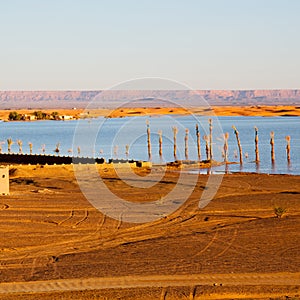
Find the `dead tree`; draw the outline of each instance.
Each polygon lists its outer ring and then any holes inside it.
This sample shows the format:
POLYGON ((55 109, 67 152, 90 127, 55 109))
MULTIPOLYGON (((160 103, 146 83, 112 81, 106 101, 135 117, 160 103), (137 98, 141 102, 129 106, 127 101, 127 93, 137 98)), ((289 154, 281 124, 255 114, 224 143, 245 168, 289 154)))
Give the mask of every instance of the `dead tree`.
POLYGON ((185 159, 188 160, 188 151, 189 153, 188 148, 188 138, 189 130, 187 129, 185 129, 185 159))
POLYGON ((8 138, 7 141, 8 152, 10 155, 11 151, 11 147, 13 143, 13 140, 10 138, 8 138))
POLYGON ((19 154, 22 154, 23 153, 22 148, 23 142, 21 140, 17 140, 17 143, 19 147, 19 154))
POLYGON ((149 122, 147 119, 146 123, 147 127, 147 136, 148 152, 148 157, 150 161, 152 159, 151 148, 151 138, 150 129, 149 122))
POLYGON ((129 156, 129 146, 127 143, 125 146, 125 153, 127 159, 129 156))
POLYGON ((46 146, 47 145, 43 144, 41 146, 41 152, 44 154, 46 150, 46 146))
POLYGON ((205 140, 206 148, 206 158, 208 162, 210 160, 209 151, 209 141, 207 135, 204 135, 203 138, 204 142, 205 140))
POLYGON ((224 161, 227 162, 228 160, 228 142, 229 134, 227 131, 224 135, 224 161))
POLYGON ((54 153, 55 151, 58 155, 60 151, 60 144, 59 141, 56 145, 56 147, 54 151, 54 153))
POLYGON ((114 152, 114 156, 117 160, 118 156, 118 145, 115 145, 113 150, 114 152))
POLYGON ((287 142, 286 150, 287 154, 287 160, 289 164, 290 162, 290 158, 291 160, 290 155, 290 136, 286 136, 285 138, 287 142))
POLYGON ((234 128, 234 133, 235 133, 238 146, 239 151, 240 163, 242 166, 243 162, 243 157, 242 148, 239 137, 239 133, 235 126, 232 126, 233 130, 234 128))
POLYGON ((274 143, 275 145, 274 139, 274 135, 275 135, 273 131, 270 133, 270 137, 271 153, 271 158, 272 164, 275 164, 275 150, 274 143))
POLYGON ((177 135, 178 131, 177 127, 172 127, 173 133, 174 146, 173 147, 174 160, 177 160, 177 135))
POLYGON ((30 141, 28 144, 29 146, 30 154, 32 154, 33 150, 33 145, 30 141))
POLYGON ((158 131, 159 139, 159 156, 162 161, 162 131, 160 130, 158 131))
POLYGON ((258 134, 258 129, 255 125, 254 130, 255 128, 255 158, 256 156, 255 160, 257 164, 260 160, 259 152, 258 141, 259 141, 258 134))
POLYGON ((212 131, 213 127, 212 123, 212 119, 207 120, 209 121, 209 152, 210 160, 212 160, 213 156, 212 141, 212 131))
POLYGON ((201 159, 201 149, 200 134, 198 124, 196 124, 196 131, 197 143, 197 147, 198 161, 202 160, 201 159))

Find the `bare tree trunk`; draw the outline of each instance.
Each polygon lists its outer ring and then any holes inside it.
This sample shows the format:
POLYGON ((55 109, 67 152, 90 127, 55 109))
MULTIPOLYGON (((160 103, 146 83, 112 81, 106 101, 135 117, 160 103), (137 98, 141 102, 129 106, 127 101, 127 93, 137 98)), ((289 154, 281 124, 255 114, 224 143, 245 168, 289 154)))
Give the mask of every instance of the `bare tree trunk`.
POLYGON ((271 158, 272 164, 275 164, 275 150, 274 143, 275 145, 274 138, 274 134, 273 130, 270 134, 270 138, 271 152, 271 158))
POLYGON ((259 141, 258 134, 258 129, 257 127, 253 127, 255 128, 255 158, 256 156, 255 160, 257 164, 260 160, 259 152, 258 141, 259 141))
POLYGON ((59 154, 60 150, 60 143, 58 143, 57 142, 56 147, 54 151, 58 154, 59 154))
POLYGON ((158 131, 159 139, 159 155, 161 161, 162 159, 162 131, 160 130, 158 131))
POLYGON ((212 123, 212 119, 209 119, 209 152, 210 160, 214 159, 213 158, 212 143, 212 127, 213 129, 212 123))
POLYGON ((8 152, 10 155, 11 151, 11 147, 13 143, 12 139, 10 138, 7 139, 8 152))
POLYGON ((147 127, 147 136, 148 152, 148 157, 150 161, 152 159, 151 148, 151 140, 150 129, 149 122, 148 120, 146 121, 147 127))
POLYGON ((17 140, 17 143, 19 147, 19 154, 22 154, 23 153, 22 148, 23 142, 21 140, 17 140))
POLYGON ((291 160, 290 155, 290 136, 286 136, 287 146, 286 145, 287 159, 288 163, 290 163, 290 158, 291 160))
POLYGON ((33 145, 30 141, 29 144, 30 155, 31 153, 32 155, 32 151, 33 145))
POLYGON ((189 131, 187 128, 185 131, 185 159, 188 160, 188 151, 189 153, 188 148, 188 137, 189 131))
POLYGON ((174 160, 177 160, 177 135, 178 131, 177 127, 173 127, 172 130, 173 128, 173 133, 174 145, 173 152, 174 156, 174 160))
POLYGON ((46 147, 45 149, 46 145, 44 144, 42 144, 41 147, 41 151, 44 155, 45 153, 46 147))
POLYGON ((228 142, 229 134, 227 131, 224 135, 224 161, 227 162, 228 160, 228 142))
POLYGON ((208 139, 207 135, 204 135, 203 138, 206 144, 206 159, 207 161, 210 160, 209 151, 209 146, 208 139))
POLYGON ((114 155, 117 160, 118 157, 118 145, 115 145, 114 148, 114 155))
POLYGON ((129 145, 127 145, 129 144, 125 145, 125 153, 127 160, 129 156, 129 145))
POLYGON ((243 157, 242 148, 239 137, 239 133, 235 126, 232 126, 232 127, 234 130, 234 132, 236 136, 238 147, 239 151, 240 163, 242 166, 243 162, 243 157))
POLYGON ((201 159, 201 149, 200 134, 198 124, 196 124, 196 129, 197 143, 197 147, 198 161, 202 160, 201 159))

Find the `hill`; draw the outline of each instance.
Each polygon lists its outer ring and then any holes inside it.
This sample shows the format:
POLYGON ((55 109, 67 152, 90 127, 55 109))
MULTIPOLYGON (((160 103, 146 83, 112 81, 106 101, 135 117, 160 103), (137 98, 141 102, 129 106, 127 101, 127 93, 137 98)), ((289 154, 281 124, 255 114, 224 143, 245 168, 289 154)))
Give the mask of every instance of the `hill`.
POLYGON ((125 106, 171 106, 170 101, 180 105, 201 106, 205 100, 211 105, 237 105, 241 106, 246 105, 296 105, 300 104, 300 90, 202 90, 196 91, 174 90, 166 90, 148 91, 138 90, 134 91, 122 90, 116 90, 102 91, 97 91, 0 91, 0 104, 3 109, 16 108, 69 108, 76 107, 81 108, 86 107, 92 100, 94 108, 107 108, 120 106, 127 102, 131 102, 125 106))

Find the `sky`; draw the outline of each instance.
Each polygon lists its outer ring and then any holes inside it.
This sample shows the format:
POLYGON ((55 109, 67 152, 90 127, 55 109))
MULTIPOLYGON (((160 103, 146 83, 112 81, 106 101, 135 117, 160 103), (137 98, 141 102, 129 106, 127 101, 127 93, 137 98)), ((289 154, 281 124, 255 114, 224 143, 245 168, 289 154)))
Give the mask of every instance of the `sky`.
POLYGON ((121 82, 137 78, 152 77, 170 79, 195 89, 300 89, 300 17, 300 0, 125 0, 0 0, 0 90, 96 90, 109 88, 121 82))

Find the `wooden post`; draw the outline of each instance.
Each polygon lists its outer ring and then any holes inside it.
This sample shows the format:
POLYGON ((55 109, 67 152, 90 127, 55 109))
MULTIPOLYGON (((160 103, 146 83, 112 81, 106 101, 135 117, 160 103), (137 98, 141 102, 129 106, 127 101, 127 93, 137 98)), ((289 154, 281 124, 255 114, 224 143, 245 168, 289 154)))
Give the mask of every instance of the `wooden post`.
POLYGON ((235 126, 232 126, 232 127, 234 130, 234 132, 236 136, 238 146, 240 159, 240 163, 242 166, 243 162, 243 157, 242 148, 239 137, 239 133, 235 126))
POLYGON ((287 160, 289 164, 290 162, 290 136, 286 136, 285 138, 287 142, 286 150, 287 154, 287 160))
POLYGON ((187 129, 185 129, 185 159, 188 160, 188 138, 189 130, 187 129))
POLYGON ((202 160, 201 159, 201 149, 200 134, 198 124, 196 124, 196 131, 197 143, 197 147, 198 161, 202 160))
POLYGON ((208 162, 210 160, 209 151, 209 146, 208 139, 207 135, 204 135, 203 138, 206 144, 206 158, 208 162))
POLYGON ((271 158, 272 164, 275 164, 275 155, 274 140, 274 134, 273 130, 270 134, 270 138, 271 152, 271 158))
POLYGON ((162 130, 160 130, 158 131, 159 139, 159 155, 161 161, 162 159, 162 130))
POLYGON ((213 158, 212 143, 212 130, 213 126, 212 125, 212 119, 207 120, 209 121, 209 156, 211 161, 213 158))
POLYGON ((257 164, 260 160, 259 152, 258 143, 259 140, 258 135, 258 129, 255 125, 254 130, 255 128, 255 158, 256 156, 255 160, 257 164))
POLYGON ((229 134, 227 131, 224 135, 224 160, 226 164, 228 160, 228 142, 229 134))
POLYGON ((174 127, 172 128, 173 132, 174 146, 173 150, 174 158, 174 160, 177 160, 177 135, 178 131, 177 127, 174 127))
POLYGON ((150 161, 152 159, 151 148, 151 136, 150 131, 149 120, 146 120, 147 130, 147 136, 148 152, 148 157, 150 161))

